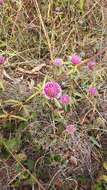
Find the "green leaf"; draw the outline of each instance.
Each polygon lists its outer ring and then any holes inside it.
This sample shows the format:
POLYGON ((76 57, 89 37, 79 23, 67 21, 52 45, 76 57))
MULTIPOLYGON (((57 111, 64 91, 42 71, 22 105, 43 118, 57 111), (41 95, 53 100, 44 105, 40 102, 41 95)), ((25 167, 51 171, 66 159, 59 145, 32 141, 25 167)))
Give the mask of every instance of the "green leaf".
POLYGON ((106 183, 107 181, 107 175, 103 175, 102 178, 106 183))
POLYGON ((32 171, 34 167, 35 161, 34 160, 28 159, 25 163, 29 170, 32 171))
POLYGON ((85 0, 80 0, 79 5, 81 11, 83 14, 84 10, 85 0))
POLYGON ((101 146, 95 138, 96 137, 92 137, 92 135, 90 138, 91 142, 99 148, 101 148, 101 146))
POLYGON ((55 100, 55 104, 57 108, 61 109, 62 107, 60 103, 56 98, 55 100))
POLYGON ((54 155, 53 159, 55 160, 53 161, 60 162, 61 160, 61 156, 56 154, 57 155, 54 155))
POLYGON ((19 129, 24 129, 28 126, 27 123, 28 122, 21 122, 19 126, 19 129))
POLYGON ((103 165, 104 169, 107 170, 107 162, 104 162, 103 165))
POLYGON ((11 123, 7 123, 2 126, 2 127, 7 129, 11 129, 13 127, 11 123))
POLYGON ((31 96, 27 98, 26 102, 28 102, 34 98, 34 97, 38 95, 38 92, 35 92, 35 93, 31 95, 31 96))
POLYGON ((83 95, 81 93, 77 92, 74 93, 75 98, 82 98, 83 95))
POLYGON ((4 91, 4 87, 3 82, 4 81, 0 80, 0 88, 3 92, 4 91))
POLYGON ((16 162, 15 168, 16 172, 20 173, 22 171, 22 167, 17 163, 16 162))
POLYGON ((5 142, 3 144, 5 145, 6 144, 7 148, 8 146, 9 151, 15 152, 14 151, 16 152, 18 150, 21 143, 21 142, 20 138, 14 138, 7 140, 2 140, 5 142))
POLYGON ((92 190, 104 190, 102 186, 101 182, 100 182, 96 184, 94 189, 92 190))

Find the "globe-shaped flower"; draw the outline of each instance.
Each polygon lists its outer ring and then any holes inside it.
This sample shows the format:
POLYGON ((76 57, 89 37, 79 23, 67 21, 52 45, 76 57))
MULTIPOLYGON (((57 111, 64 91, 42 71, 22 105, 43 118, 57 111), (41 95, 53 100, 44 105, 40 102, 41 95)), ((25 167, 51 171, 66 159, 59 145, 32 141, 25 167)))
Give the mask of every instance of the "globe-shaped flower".
POLYGON ((0 5, 3 5, 4 4, 4 0, 0 0, 0 5))
POLYGON ((63 65, 63 60, 60 58, 56 58, 54 61, 54 65, 58 66, 59 67, 63 65))
POLYGON ((97 91, 96 87, 91 87, 88 89, 88 93, 92 96, 96 96, 97 95, 97 91))
POLYGON ((66 126, 66 130, 65 130, 68 134, 73 135, 75 133, 76 129, 76 127, 75 126, 71 124, 71 125, 66 126))
POLYGON ((44 87, 44 95, 49 99, 60 98, 61 94, 62 94, 62 90, 60 85, 56 82, 52 81, 48 82, 47 82, 44 87))
POLYGON ((0 65, 4 64, 6 60, 6 58, 4 56, 0 55, 0 65))
POLYGON ((66 105, 70 104, 70 99, 71 101, 70 96, 66 95, 64 95, 60 97, 60 103, 64 105, 66 105))
POLYGON ((89 62, 88 62, 87 66, 89 70, 94 70, 95 66, 96 66, 96 62, 95 61, 91 61, 89 62))
POLYGON ((81 57, 75 54, 73 55, 72 56, 70 59, 72 63, 72 64, 77 65, 81 63, 81 57))

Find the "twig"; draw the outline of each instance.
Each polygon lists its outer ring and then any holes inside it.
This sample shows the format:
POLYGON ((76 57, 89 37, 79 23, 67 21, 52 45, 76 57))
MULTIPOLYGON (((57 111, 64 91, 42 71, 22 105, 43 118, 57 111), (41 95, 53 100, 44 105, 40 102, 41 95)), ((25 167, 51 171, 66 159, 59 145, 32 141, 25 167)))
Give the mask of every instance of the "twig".
POLYGON ((53 57, 51 45, 50 41, 47 30, 46 29, 45 25, 43 21, 41 13, 37 0, 33 0, 35 7, 37 11, 38 16, 40 20, 40 22, 42 26, 46 39, 48 44, 50 55, 51 60, 53 63, 53 57))
POLYGON ((102 54, 107 51, 107 47, 104 48, 91 57, 87 59, 86 58, 83 62, 82 60, 82 63, 77 66, 79 67, 84 64, 86 64, 90 61, 93 60, 98 56, 102 54))
POLYGON ((15 30, 16 22, 18 21, 22 7, 22 5, 20 4, 16 15, 14 23, 12 27, 12 36, 14 34, 15 30))

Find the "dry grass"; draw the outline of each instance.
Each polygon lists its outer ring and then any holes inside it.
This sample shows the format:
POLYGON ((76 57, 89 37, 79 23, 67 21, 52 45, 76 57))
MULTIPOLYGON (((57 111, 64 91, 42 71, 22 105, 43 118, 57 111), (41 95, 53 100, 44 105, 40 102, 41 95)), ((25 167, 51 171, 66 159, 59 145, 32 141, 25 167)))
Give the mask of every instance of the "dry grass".
MULTIPOLYGON (((1 71, 4 76, 3 84, 5 89, 0 93, 0 125, 1 129, 0 134, 1 139, 0 141, 1 151, 0 182, 6 189, 13 188, 13 189, 22 188, 43 190, 66 190, 74 189, 77 190, 85 189, 87 190, 93 188, 91 186, 95 180, 103 158, 100 140, 101 136, 107 133, 106 124, 107 117, 105 104, 107 100, 106 75, 106 64, 102 62, 106 47, 106 35, 105 14, 104 10, 105 2, 98 0, 84 1, 84 6, 80 7, 80 0, 53 0, 47 1, 43 0, 39 1, 35 0, 23 0, 18 1, 8 0, 0 10, 0 23, 2 27, 0 29, 0 52, 8 58, 8 60, 4 67, 5 73, 2 69, 1 71), (59 109, 58 105, 48 102, 42 95, 42 91, 43 83, 49 79, 54 79, 62 85, 64 92, 67 92, 72 98, 73 103, 67 110, 59 109), (60 71, 53 67, 52 63, 56 57, 61 57, 66 61, 68 56, 76 52, 81 55, 85 63, 80 66, 77 71, 70 66, 63 71, 60 71), (76 135, 71 138, 64 132, 65 124, 73 123, 78 127, 76 135), (86 64, 89 58, 95 58, 98 63, 96 70, 92 73, 87 73, 86 64), (99 93, 97 98, 90 98, 86 92, 89 85, 96 85, 99 93)), ((101 180, 102 190, 105 188, 101 180)), ((94 190, 98 190, 96 186, 94 190)))

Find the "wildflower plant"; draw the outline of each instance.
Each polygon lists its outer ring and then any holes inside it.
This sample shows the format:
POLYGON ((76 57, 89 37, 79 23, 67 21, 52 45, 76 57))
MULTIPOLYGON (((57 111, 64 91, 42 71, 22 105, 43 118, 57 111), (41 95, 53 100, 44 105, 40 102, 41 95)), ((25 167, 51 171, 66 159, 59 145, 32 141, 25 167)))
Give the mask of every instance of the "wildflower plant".
POLYGON ((4 64, 6 60, 6 58, 4 56, 0 55, 0 65, 4 64))
POLYGON ((0 6, 2 6, 4 4, 4 0, 0 0, 0 6))
POLYGON ((97 91, 96 87, 89 87, 88 92, 90 96, 96 96, 97 95, 97 91))
POLYGON ((54 65, 58 67, 59 67, 63 66, 63 59, 61 58, 56 58, 54 61, 54 65))
POLYGON ((75 131, 76 133, 76 129, 75 125, 67 125, 65 130, 68 134, 73 135, 74 135, 75 131))
POLYGON ((96 65, 96 61, 89 61, 87 65, 88 69, 91 70, 91 71, 95 69, 96 65))
POLYGON ((70 96, 66 95, 62 95, 60 98, 60 103, 63 105, 69 105, 71 101, 71 100, 70 96))
POLYGON ((71 56, 70 59, 71 63, 74 65, 79 65, 81 62, 81 57, 79 55, 75 54, 71 56))
POLYGON ((62 93, 62 91, 61 87, 57 82, 51 81, 52 82, 48 82, 45 84, 43 92, 45 96, 49 99, 61 98, 60 97, 62 93))

